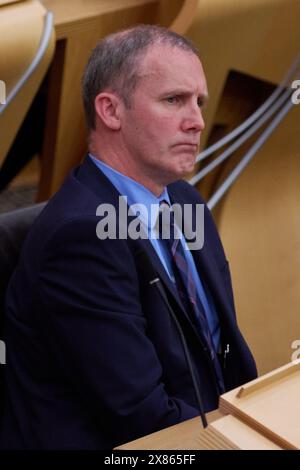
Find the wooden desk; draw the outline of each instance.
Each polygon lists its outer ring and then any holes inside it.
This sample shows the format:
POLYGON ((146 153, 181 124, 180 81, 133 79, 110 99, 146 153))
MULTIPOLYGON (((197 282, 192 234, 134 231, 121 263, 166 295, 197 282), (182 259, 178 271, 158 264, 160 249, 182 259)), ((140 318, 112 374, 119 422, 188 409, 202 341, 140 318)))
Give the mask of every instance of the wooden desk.
MULTIPOLYGON (((199 436, 203 431, 201 420, 199 416, 162 430, 118 447, 117 449, 130 450, 140 450, 169 449, 178 450, 199 449, 199 436)), ((218 410, 212 412, 207 414, 206 417, 209 424, 225 415, 218 410)))
POLYGON ((207 414, 207 418, 209 426, 204 430, 199 417, 194 418, 128 443, 116 448, 118 450, 279 450, 282 448, 232 415, 226 415, 222 412, 217 410, 207 414))
POLYGON ((299 428, 300 409, 298 403, 298 394, 300 378, 300 360, 288 364, 226 393, 220 397, 220 409, 207 414, 208 427, 204 430, 199 417, 194 418, 162 430, 118 447, 118 450, 267 450, 300 449, 299 428))
POLYGON ((86 132, 82 105, 80 81, 86 63, 92 49, 102 37, 110 33, 138 23, 157 23, 167 26, 173 25, 177 31, 182 32, 188 27, 193 17, 192 12, 196 7, 198 0, 88 0, 84 2, 80 0, 41 0, 44 6, 53 12, 57 40, 54 58, 49 74, 48 89, 48 101, 44 141, 41 159, 41 176, 38 200, 48 199, 60 186, 69 170, 83 159, 86 152, 86 132))

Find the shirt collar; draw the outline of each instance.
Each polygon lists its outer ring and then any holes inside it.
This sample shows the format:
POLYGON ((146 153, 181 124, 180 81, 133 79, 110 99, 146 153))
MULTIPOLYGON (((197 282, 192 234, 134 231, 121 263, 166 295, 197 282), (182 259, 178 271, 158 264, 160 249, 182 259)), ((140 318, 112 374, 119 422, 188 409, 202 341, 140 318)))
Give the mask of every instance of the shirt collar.
POLYGON ((120 195, 127 197, 127 203, 131 208, 133 214, 138 216, 142 222, 142 223, 146 225, 150 231, 154 230, 158 215, 160 201, 165 200, 171 205, 169 196, 166 186, 160 196, 156 196, 148 189, 136 181, 114 169, 93 156, 91 153, 89 156, 95 165, 100 169, 116 188, 120 195))

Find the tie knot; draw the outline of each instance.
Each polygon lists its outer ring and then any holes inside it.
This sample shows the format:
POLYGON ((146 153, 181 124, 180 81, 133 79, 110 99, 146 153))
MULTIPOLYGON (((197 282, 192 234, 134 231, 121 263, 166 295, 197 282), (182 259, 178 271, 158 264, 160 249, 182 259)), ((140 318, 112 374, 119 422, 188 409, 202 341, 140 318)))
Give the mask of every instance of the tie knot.
POLYGON ((166 209, 169 209, 170 211, 170 204, 164 199, 160 201, 159 204, 160 211, 162 211, 166 209))
POLYGON ((171 242, 175 239, 181 239, 181 233, 176 223, 174 211, 172 207, 166 200, 162 200, 159 204, 159 213, 157 221, 158 225, 157 229, 159 234, 160 238, 171 242))

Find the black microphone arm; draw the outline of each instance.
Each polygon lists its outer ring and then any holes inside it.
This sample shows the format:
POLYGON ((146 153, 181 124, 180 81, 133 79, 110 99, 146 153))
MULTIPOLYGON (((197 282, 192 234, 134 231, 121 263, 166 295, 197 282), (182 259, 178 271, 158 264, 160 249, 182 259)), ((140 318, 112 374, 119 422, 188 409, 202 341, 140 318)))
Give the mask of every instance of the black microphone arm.
POLYGON ((159 292, 168 309, 169 313, 175 324, 179 334, 183 347, 187 363, 190 373, 196 398, 203 427, 206 428, 208 424, 204 410, 203 403, 199 387, 192 364, 191 357, 187 344, 183 331, 174 311, 168 299, 167 295, 161 282, 156 272, 147 256, 145 252, 138 253, 143 256, 143 270, 147 273, 148 277, 149 284, 154 286, 159 292))

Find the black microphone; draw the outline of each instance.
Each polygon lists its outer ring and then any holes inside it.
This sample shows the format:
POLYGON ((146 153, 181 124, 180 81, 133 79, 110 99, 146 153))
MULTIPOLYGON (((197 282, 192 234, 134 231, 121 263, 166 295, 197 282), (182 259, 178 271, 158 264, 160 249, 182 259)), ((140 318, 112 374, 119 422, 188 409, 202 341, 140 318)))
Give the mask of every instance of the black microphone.
POLYGON ((208 424, 204 410, 202 398, 193 367, 191 357, 186 341, 183 331, 174 311, 168 299, 167 295, 159 277, 145 252, 142 251, 138 253, 143 259, 142 263, 143 271, 146 275, 148 283, 156 288, 161 296, 166 305, 171 317, 173 320, 179 333, 180 338, 182 343, 188 367, 190 372, 197 403, 198 403, 199 411, 203 427, 206 428, 208 424))

